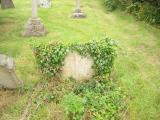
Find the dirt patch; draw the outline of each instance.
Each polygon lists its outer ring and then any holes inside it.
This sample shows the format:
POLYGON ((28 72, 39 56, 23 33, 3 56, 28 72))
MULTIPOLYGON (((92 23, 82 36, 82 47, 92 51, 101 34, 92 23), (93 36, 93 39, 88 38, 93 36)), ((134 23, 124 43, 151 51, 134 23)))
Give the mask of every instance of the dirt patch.
POLYGON ((9 106, 15 101, 16 101, 17 97, 17 96, 14 91, 2 91, 4 90, 0 91, 0 116, 1 116, 5 109, 9 106))
POLYGON ((151 47, 147 44, 141 44, 137 46, 137 49, 141 51, 145 51, 149 48, 151 47))
POLYGON ((155 55, 151 57, 150 58, 148 61, 150 64, 155 65, 160 65, 160 56, 157 56, 155 55))

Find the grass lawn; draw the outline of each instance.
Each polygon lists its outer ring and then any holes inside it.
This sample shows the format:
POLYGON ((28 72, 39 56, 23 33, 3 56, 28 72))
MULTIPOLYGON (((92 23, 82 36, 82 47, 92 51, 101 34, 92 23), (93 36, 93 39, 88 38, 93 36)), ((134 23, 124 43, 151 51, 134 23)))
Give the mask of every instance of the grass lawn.
MULTIPOLYGON (((87 19, 76 20, 71 18, 74 7, 75 0, 53 0, 53 6, 49 9, 39 9, 39 14, 48 32, 47 36, 43 37, 34 37, 26 38, 21 36, 24 26, 31 14, 31 4, 30 0, 14 0, 15 9, 0 10, 0 53, 12 56, 15 60, 17 68, 16 71, 20 79, 24 80, 24 90, 10 91, 0 91, 0 120, 17 120, 21 117, 22 111, 24 111, 32 89, 38 81, 41 81, 41 76, 38 72, 34 57, 30 46, 35 43, 48 43, 56 41, 64 42, 64 44, 80 42, 86 42, 93 39, 99 39, 105 35, 117 40, 123 52, 119 55, 115 65, 115 72, 114 77, 120 81, 122 87, 128 96, 127 103, 128 101, 128 114, 126 119, 131 120, 160 120, 160 30, 143 22, 136 21, 133 17, 125 13, 117 11, 111 13, 107 13, 103 5, 102 0, 82 0, 82 7, 87 15, 87 19)), ((37 120, 40 118, 49 120, 54 112, 54 104, 47 104, 34 119, 37 120)))

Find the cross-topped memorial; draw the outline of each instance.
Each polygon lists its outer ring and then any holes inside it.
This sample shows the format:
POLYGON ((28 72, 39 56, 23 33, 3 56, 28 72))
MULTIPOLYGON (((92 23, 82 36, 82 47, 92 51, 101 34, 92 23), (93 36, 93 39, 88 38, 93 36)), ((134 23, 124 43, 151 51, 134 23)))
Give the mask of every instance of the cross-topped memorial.
POLYGON ((36 0, 32 0, 32 16, 28 21, 25 27, 25 29, 23 33, 21 34, 24 36, 43 36, 47 33, 46 32, 44 28, 44 26, 41 22, 39 17, 38 16, 38 9, 37 11, 38 5, 38 1, 36 0))
POLYGON ((76 0, 76 8, 73 14, 73 18, 85 18, 87 16, 84 14, 85 13, 81 11, 80 4, 80 0, 76 0))

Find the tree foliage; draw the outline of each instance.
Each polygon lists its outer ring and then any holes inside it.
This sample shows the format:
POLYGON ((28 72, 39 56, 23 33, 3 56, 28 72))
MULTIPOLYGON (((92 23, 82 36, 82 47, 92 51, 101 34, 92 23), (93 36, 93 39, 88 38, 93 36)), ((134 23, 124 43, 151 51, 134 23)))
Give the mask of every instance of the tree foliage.
POLYGON ((112 11, 118 8, 122 10, 125 10, 130 13, 136 16, 137 19, 146 21, 147 22, 153 24, 160 24, 160 0, 105 0, 105 3, 107 10, 112 11))

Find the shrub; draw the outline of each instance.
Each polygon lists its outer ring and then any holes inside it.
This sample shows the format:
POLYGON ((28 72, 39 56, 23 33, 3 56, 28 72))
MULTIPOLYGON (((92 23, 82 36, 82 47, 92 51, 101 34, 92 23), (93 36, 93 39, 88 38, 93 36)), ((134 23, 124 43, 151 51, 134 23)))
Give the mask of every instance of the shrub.
POLYGON ((132 2, 129 0, 105 0, 105 5, 107 9, 107 10, 112 11, 118 8, 122 9, 123 10, 127 9, 125 8, 132 2))
POLYGON ((127 10, 128 12, 134 14, 139 20, 143 20, 149 23, 153 24, 157 23, 155 24, 160 24, 160 8, 157 8, 150 4, 146 2, 144 2, 140 4, 137 2, 132 4, 127 8, 127 10))
POLYGON ((84 110, 85 100, 82 98, 78 96, 71 92, 72 93, 70 93, 67 95, 65 95, 62 101, 62 104, 66 113, 69 117, 71 120, 81 120, 82 115, 83 117, 84 110))
POLYGON ((107 8, 107 10, 111 11, 115 10, 118 6, 119 3, 118 0, 105 0, 105 5, 107 8))
POLYGON ((121 10, 126 10, 130 13, 136 16, 139 20, 143 20, 149 23, 154 24, 160 24, 160 1, 158 0, 105 0, 105 3, 107 10, 112 11, 118 8, 123 9, 121 10))
POLYGON ((80 54, 84 56, 88 56, 88 55, 92 57, 94 62, 93 69, 95 69, 96 73, 96 76, 101 75, 109 74, 110 73, 114 63, 114 59, 115 59, 117 52, 116 54, 117 45, 115 41, 109 38, 105 38, 100 41, 99 42, 95 41, 83 44, 74 44, 67 46, 66 46, 62 44, 55 44, 43 45, 39 45, 34 47, 34 51, 39 67, 44 75, 48 78, 51 78, 61 73, 61 67, 63 66, 63 62, 65 58, 65 57, 69 51, 76 51, 80 54))
POLYGON ((127 8, 127 11, 130 13, 134 14, 136 17, 139 12, 140 8, 140 7, 138 3, 134 3, 130 4, 127 8))
POLYGON ((73 116, 69 118, 80 118, 75 120, 80 120, 83 118, 81 117, 93 120, 117 120, 122 119, 121 113, 125 108, 125 104, 124 99, 125 97, 121 89, 119 88, 117 83, 109 80, 103 77, 98 77, 100 78, 95 78, 89 81, 82 83, 81 84, 77 83, 74 88, 74 95, 73 93, 68 95, 64 97, 63 102, 62 102, 67 114, 69 113, 73 116))
POLYGON ((158 9, 151 5, 147 3, 142 4, 142 7, 140 8, 138 16, 140 20, 144 20, 148 22, 153 24, 154 23, 160 23, 160 8, 158 9))
POLYGON ((34 46, 34 54, 35 54, 38 65, 41 70, 42 73, 48 78, 50 78, 56 75, 60 72, 60 66, 62 66, 66 53, 67 55, 68 48, 65 46, 61 44, 55 43, 57 44, 42 45, 34 46))

